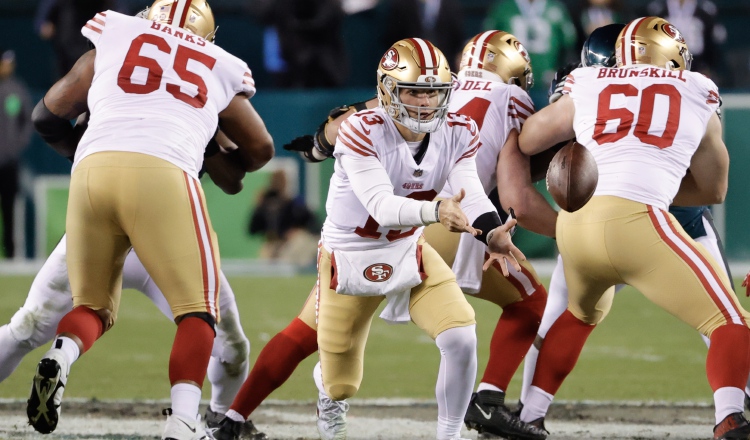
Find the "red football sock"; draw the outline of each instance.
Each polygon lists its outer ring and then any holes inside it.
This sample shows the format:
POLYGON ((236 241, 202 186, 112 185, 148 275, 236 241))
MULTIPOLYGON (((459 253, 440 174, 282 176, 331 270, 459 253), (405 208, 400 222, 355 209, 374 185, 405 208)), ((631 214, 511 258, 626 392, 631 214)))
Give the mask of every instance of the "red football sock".
POLYGON ((750 370, 750 329, 743 325, 727 324, 714 330, 710 338, 711 342, 707 355, 706 370, 709 383, 713 391, 725 387, 736 387, 744 390, 750 370))
POLYGON ((81 355, 90 349, 97 339, 101 337, 103 333, 103 324, 100 318, 95 311, 85 306, 78 306, 64 316, 59 323, 57 329, 57 334, 66 333, 73 334, 81 340, 83 347, 81 351, 81 355))
POLYGON ((287 327, 271 339, 261 351, 247 379, 236 396, 230 408, 247 418, 273 391, 279 387, 289 378, 300 362, 317 351, 317 332, 298 318, 295 318, 287 327))
POLYGON ((207 368, 212 350, 215 335, 214 331, 208 323, 199 317, 190 316, 180 320, 174 340, 169 362, 169 378, 172 385, 180 381, 191 381, 202 387, 206 374, 207 368))
POLYGON ((503 310, 492 337, 490 344, 490 356, 482 379, 483 383, 491 384, 507 392, 508 385, 535 338, 539 327, 546 302, 547 295, 542 286, 537 292, 521 301, 506 306, 503 310))
POLYGON ((532 385, 537 387, 553 395, 557 393, 560 386, 576 364, 585 342, 595 326, 584 323, 573 315, 570 311, 566 310, 551 327, 544 340, 538 358, 532 385))

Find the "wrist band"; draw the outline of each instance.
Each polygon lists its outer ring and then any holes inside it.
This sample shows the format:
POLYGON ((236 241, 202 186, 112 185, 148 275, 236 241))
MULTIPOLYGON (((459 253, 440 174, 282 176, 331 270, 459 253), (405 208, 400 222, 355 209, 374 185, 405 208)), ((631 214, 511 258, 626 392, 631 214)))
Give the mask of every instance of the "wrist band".
POLYGON ((435 217, 437 222, 439 223, 440 221, 439 213, 439 209, 441 202, 441 200, 438 200, 435 206, 435 217))

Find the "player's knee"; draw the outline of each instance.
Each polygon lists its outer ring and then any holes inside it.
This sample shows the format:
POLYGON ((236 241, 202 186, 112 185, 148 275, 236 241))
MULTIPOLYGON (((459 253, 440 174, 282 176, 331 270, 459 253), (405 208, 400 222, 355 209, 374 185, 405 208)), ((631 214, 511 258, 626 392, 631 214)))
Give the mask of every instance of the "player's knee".
POLYGON ((30 309, 23 307, 13 315, 8 325, 10 333, 15 340, 29 345, 33 348, 43 345, 51 340, 54 336, 56 331, 56 327, 62 315, 57 313, 53 310, 44 307, 40 308, 30 309))
POLYGON ((245 338, 238 341, 223 340, 219 349, 220 353, 216 356, 220 361, 227 374, 232 377, 236 377, 245 374, 249 364, 250 342, 245 338))
POLYGON ((476 348, 477 344, 476 329, 476 325, 468 325, 448 329, 440 333, 436 339, 436 343, 441 352, 462 358, 469 358, 476 355, 476 348))
POLYGON ((333 384, 325 386, 326 392, 331 399, 336 401, 343 400, 347 399, 355 395, 358 390, 358 387, 352 384, 333 384))
POLYGON ((187 313, 183 315, 178 316, 175 320, 178 325, 183 320, 187 318, 197 318, 202 320, 207 323, 214 332, 215 335, 216 331, 216 321, 214 317, 210 314, 206 312, 190 312, 192 313, 187 313))

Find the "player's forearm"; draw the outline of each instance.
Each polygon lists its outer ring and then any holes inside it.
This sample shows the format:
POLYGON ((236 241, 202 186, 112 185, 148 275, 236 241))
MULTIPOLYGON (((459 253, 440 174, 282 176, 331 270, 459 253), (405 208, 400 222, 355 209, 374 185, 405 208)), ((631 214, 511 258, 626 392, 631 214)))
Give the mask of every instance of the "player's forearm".
MULTIPOLYGON (((532 232, 553 238, 556 236, 556 225, 557 213, 541 194, 533 187, 524 189, 520 192, 519 196, 514 198, 515 202, 511 202, 508 206, 513 207, 518 221, 518 225, 532 232)), ((501 204, 505 203, 501 201, 501 204)))
POLYGON ((231 195, 239 193, 243 189, 243 185, 242 181, 246 173, 242 164, 242 160, 237 150, 227 151, 220 148, 220 151, 212 156, 205 159, 206 166, 206 170, 214 183, 226 193, 231 195))

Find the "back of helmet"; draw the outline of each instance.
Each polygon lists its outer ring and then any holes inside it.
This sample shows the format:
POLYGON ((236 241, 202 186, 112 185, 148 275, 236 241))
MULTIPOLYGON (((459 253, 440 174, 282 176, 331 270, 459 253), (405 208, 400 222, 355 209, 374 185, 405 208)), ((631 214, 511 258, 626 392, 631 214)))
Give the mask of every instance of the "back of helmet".
POLYGON ((208 41, 213 42, 215 37, 216 29, 214 17, 211 8, 206 0, 156 0, 149 8, 138 15, 149 20, 172 25, 185 29, 198 36, 203 38, 208 41))
POLYGON ((663 18, 657 17, 641 17, 627 24, 619 34, 616 45, 617 66, 626 66, 638 64, 647 64, 671 70, 689 70, 692 62, 692 56, 682 35, 677 28, 663 18))
POLYGON ((513 35, 504 31, 490 30, 478 34, 471 39, 464 48, 460 65, 459 76, 470 76, 517 85, 528 91, 534 84, 533 74, 529 55, 522 43, 513 35))

